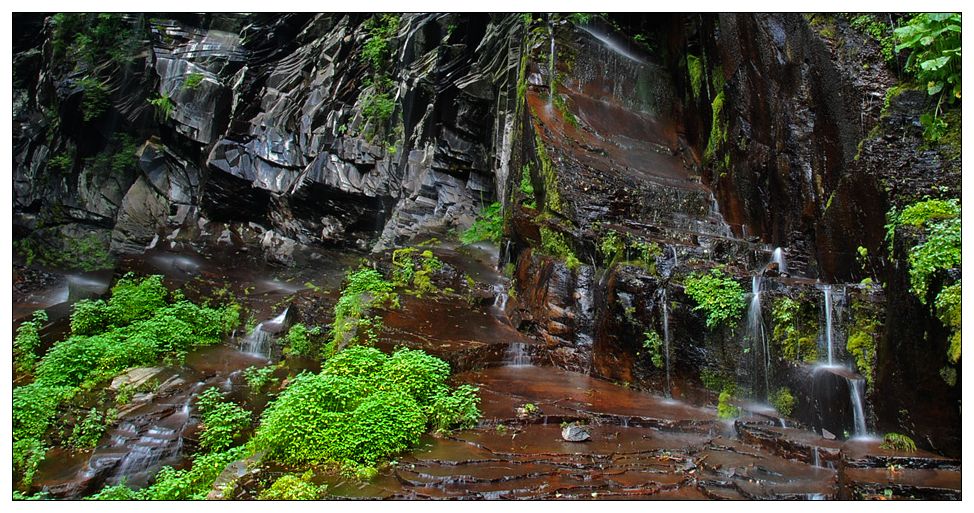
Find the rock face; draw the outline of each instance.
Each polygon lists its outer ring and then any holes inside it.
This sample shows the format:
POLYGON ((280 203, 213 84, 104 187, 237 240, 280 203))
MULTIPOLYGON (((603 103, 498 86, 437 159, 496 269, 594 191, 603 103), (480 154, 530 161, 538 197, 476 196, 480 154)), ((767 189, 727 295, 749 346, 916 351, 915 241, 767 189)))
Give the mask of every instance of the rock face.
POLYGON ((14 25, 13 138, 15 227, 24 247, 69 254, 82 238, 120 253, 214 247, 256 252, 275 265, 317 264, 322 247, 374 252, 409 243, 416 235, 466 227, 485 204, 497 200, 505 207, 501 260, 513 279, 509 312, 518 329, 542 341, 532 359, 673 395, 716 400, 721 386, 739 385, 741 394, 763 402, 783 386, 793 390, 798 420, 842 435, 853 423, 847 384, 866 379, 865 414, 869 429, 907 433, 927 448, 953 454, 959 451, 960 366, 953 385, 941 378, 947 332, 934 315, 911 295, 907 278, 907 236, 890 251, 883 238, 886 211, 925 196, 959 197, 960 148, 924 146, 918 117, 930 107, 926 93, 901 87, 895 71, 882 59, 879 44, 840 16, 773 14, 611 16, 577 25, 562 16, 407 14, 393 16, 298 14, 113 15, 100 21, 82 16, 81 30, 104 21, 118 37, 95 48, 112 59, 89 55, 64 38, 65 18, 17 14, 14 25), (684 288, 690 275, 717 266, 751 292, 752 317, 711 328, 684 288), (884 285, 868 315, 822 300, 821 283, 857 282, 868 277, 884 285), (775 309, 782 297, 800 304, 799 341, 818 350, 816 359, 789 358, 775 309), (826 351, 827 338, 850 376, 810 378, 826 351), (846 347, 851 322, 868 328, 871 344, 858 356, 846 347), (788 257, 787 271, 772 260, 776 246, 788 257))
MULTIPOLYGON (((387 73, 395 106, 388 120, 371 119, 364 111, 371 94, 369 65, 360 55, 369 37, 368 16, 296 15, 180 15, 169 18, 119 17, 118 24, 133 33, 136 61, 86 73, 110 84, 105 112, 86 120, 65 119, 86 94, 78 72, 64 72, 71 64, 84 71, 85 62, 73 62, 70 53, 59 67, 52 58, 58 26, 54 18, 22 17, 47 36, 44 45, 31 46, 25 33, 17 59, 17 107, 15 111, 15 199, 18 212, 43 212, 47 217, 27 227, 58 221, 113 228, 112 250, 138 253, 155 239, 209 221, 233 224, 257 223, 287 244, 380 247, 410 238, 421 229, 470 221, 482 202, 495 198, 494 173, 510 117, 519 25, 515 16, 473 17, 458 29, 453 15, 404 15, 388 44, 387 73), (132 151, 119 143, 123 134, 140 146, 130 160, 114 166, 97 166, 86 155, 132 151), (54 156, 70 157, 57 162, 63 176, 51 172, 54 156), (59 91, 54 98, 39 97, 51 88, 59 91), (55 204, 67 208, 65 214, 50 212, 55 204), (145 145, 146 134, 159 134, 145 145)), ((269 258, 281 259, 275 248, 269 258)))

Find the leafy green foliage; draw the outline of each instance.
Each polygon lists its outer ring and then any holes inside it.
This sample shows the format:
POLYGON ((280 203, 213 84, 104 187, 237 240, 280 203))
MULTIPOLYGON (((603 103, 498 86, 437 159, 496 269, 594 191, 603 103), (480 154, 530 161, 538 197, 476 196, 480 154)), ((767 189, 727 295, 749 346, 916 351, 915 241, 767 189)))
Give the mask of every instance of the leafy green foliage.
POLYGON ((450 375, 450 366, 442 360, 428 354, 421 350, 401 349, 393 354, 384 365, 380 375, 380 382, 379 389, 387 391, 402 391, 414 398, 422 405, 428 405, 450 375))
POLYGON ((143 31, 139 24, 127 21, 121 13, 62 13, 52 15, 52 56, 56 62, 69 57, 92 68, 99 63, 111 62, 117 64, 124 64, 131 60, 143 38, 143 31))
POLYGON ((555 257, 564 259, 567 267, 571 270, 577 270, 581 264, 570 245, 568 237, 561 233, 543 226, 540 228, 541 242, 541 252, 555 257))
POLYGON ((21 372, 28 372, 32 369, 37 358, 37 351, 40 347, 41 343, 39 332, 41 328, 48 320, 48 316, 44 310, 38 310, 33 312, 31 320, 25 321, 18 327, 16 336, 13 345, 15 367, 21 372))
POLYGON ((76 448, 94 448, 106 431, 108 426, 114 421, 117 411, 112 409, 104 414, 96 408, 91 408, 88 413, 80 422, 76 424, 67 445, 76 448))
POLYGON ((795 400, 789 388, 783 387, 775 391, 770 398, 771 403, 779 413, 785 416, 791 415, 795 404, 795 400))
POLYGON ((906 24, 896 29, 894 33, 898 42, 895 48, 896 53, 909 48, 910 54, 906 63, 906 69, 911 72, 920 84, 925 86, 929 96, 939 96, 936 106, 932 111, 921 115, 921 124, 924 128, 924 138, 931 142, 938 142, 948 131, 947 122, 940 116, 943 103, 950 104, 961 98, 962 84, 961 63, 961 15, 957 13, 920 13, 911 18, 906 24))
POLYGON ((293 474, 287 474, 279 478, 268 488, 259 493, 258 500, 284 500, 288 501, 301 500, 318 500, 323 494, 327 488, 327 485, 317 486, 311 482, 311 470, 300 476, 293 474))
POLYGON ((264 389, 270 384, 277 381, 273 376, 276 366, 271 366, 259 367, 251 366, 244 370, 243 375, 248 387, 252 393, 258 393, 264 389))
POLYGON ((527 199, 525 205, 531 208, 536 208, 535 190, 532 181, 530 167, 527 163, 522 168, 522 173, 521 180, 519 184, 519 190, 527 199))
MULTIPOLYGON (((107 304, 94 307, 89 304, 81 309, 100 311, 99 318, 107 319, 104 331, 72 336, 55 344, 37 364, 34 383, 15 388, 13 394, 15 465, 24 475, 24 483, 29 484, 37 464, 43 456, 43 437, 54 420, 60 405, 82 389, 87 389, 129 367, 156 364, 161 358, 180 359, 189 349, 219 342, 238 323, 238 310, 230 306, 222 308, 200 307, 184 300, 171 304, 164 302, 168 292, 162 284, 160 277, 149 277, 141 281, 128 274, 117 283, 107 304)), ((88 427, 78 433, 79 440, 86 441, 95 436, 88 427)), ((91 322, 82 322, 83 316, 78 317, 78 330, 94 329, 91 322)))
POLYGON ((717 370, 709 369, 706 368, 701 371, 700 376, 701 381, 705 388, 716 392, 724 390, 733 390, 736 388, 732 378, 717 370))
POLYGON ((960 360, 961 352, 962 338, 961 333, 962 313, 961 309, 962 291, 961 281, 958 282, 942 289, 936 298, 935 303, 935 309, 938 317, 944 325, 950 329, 951 331, 947 353, 948 359, 951 363, 956 363, 960 360))
POLYGON ((852 309, 854 321, 849 328, 849 334, 846 344, 846 349, 855 359, 856 367, 861 375, 865 378, 868 385, 872 386, 874 378, 877 349, 877 338, 880 326, 877 316, 869 304, 855 298, 852 303, 852 309))
POLYGON ((500 242, 503 235, 503 219, 502 204, 495 202, 482 209, 477 218, 471 226, 461 234, 460 240, 465 244, 471 244, 481 241, 491 241, 496 243, 500 242))
POLYGON ((193 90, 197 89, 202 82, 204 78, 203 74, 198 72, 188 73, 182 87, 187 90, 193 90))
POLYGON ((107 303, 103 300, 82 299, 75 303, 73 309, 71 316, 71 331, 73 335, 92 335, 102 331, 108 326, 111 321, 107 303))
POLYGON ((687 52, 686 59, 687 68, 690 79, 690 83, 694 98, 699 98, 703 91, 704 77, 704 65, 701 58, 687 52))
POLYGON ((320 346, 320 341, 315 340, 321 335, 321 329, 318 327, 309 328, 301 323, 297 323, 291 326, 286 337, 286 343, 283 351, 285 355, 293 357, 314 357, 318 355, 320 346))
POLYGON ((878 15, 868 14, 856 15, 850 19, 850 25, 854 28, 870 36, 879 44, 882 57, 888 63, 894 62, 895 56, 895 43, 893 29, 891 25, 883 22, 878 15))
POLYGON ((165 467, 157 473, 154 484, 136 493, 139 500, 204 500, 212 488, 214 483, 221 473, 229 464, 246 456, 246 449, 242 446, 223 452, 209 453, 200 455, 194 458, 191 469, 176 470, 171 467, 165 467))
POLYGON ((725 98, 724 92, 722 89, 714 98, 711 103, 712 115, 711 131, 708 139, 708 143, 704 153, 704 160, 709 163, 715 161, 718 152, 728 140, 728 129, 726 123, 723 119, 722 115, 725 98))
POLYGON ((572 13, 568 15, 568 19, 572 24, 577 25, 585 25, 591 22, 595 15, 592 13, 572 13))
POLYGON ((101 491, 93 495, 86 497, 85 500, 108 500, 131 501, 139 499, 139 492, 132 489, 127 486, 124 477, 119 484, 103 488, 101 491))
POLYGON ((661 338, 654 329, 644 332, 644 336, 643 347, 649 352, 650 358, 653 364, 657 369, 662 368, 664 363, 663 346, 663 342, 661 338))
POLYGON ((818 349, 816 339, 816 321, 807 314, 802 312, 801 303, 788 297, 781 297, 774 301, 772 309, 773 326, 772 335, 774 341, 779 345, 781 356, 787 360, 811 362, 818 361, 818 349))
POLYGON ((408 247, 394 250, 392 258, 393 270, 393 283, 397 286, 407 287, 412 286, 409 292, 419 297, 437 290, 432 281, 433 274, 443 268, 443 263, 428 249, 421 252, 418 257, 418 262, 414 257, 418 251, 416 248, 408 247))
POLYGON ((730 390, 726 389, 719 394, 717 412, 718 410, 718 418, 722 420, 728 420, 740 416, 740 408, 730 403, 733 399, 733 394, 730 390))
POLYGON ((475 389, 463 386, 451 393, 445 384, 450 372, 448 364, 421 351, 401 349, 389 357, 374 348, 355 346, 340 352, 326 361, 320 374, 303 373, 297 376, 263 414, 260 426, 253 440, 254 448, 266 451, 267 457, 289 464, 314 464, 337 462, 354 465, 371 465, 416 443, 428 424, 440 429, 471 425, 477 418, 475 389))
POLYGON ((685 292, 698 304, 693 310, 706 312, 707 316, 706 324, 708 328, 714 328, 726 322, 733 322, 740 317, 745 307, 744 290, 739 283, 719 268, 712 268, 709 273, 694 273, 685 280, 685 292))
POLYGON ((154 99, 148 100, 151 105, 156 108, 156 117, 159 122, 164 122, 170 118, 175 109, 175 105, 169 96, 165 94, 161 94, 160 96, 154 99))
POLYGON ((926 304, 927 293, 933 277, 938 271, 951 269, 961 264, 961 223, 959 217, 940 222, 932 226, 925 241, 911 249, 909 255, 911 289, 921 302, 926 304))
POLYGON ((433 398, 428 409, 428 414, 433 428, 439 431, 447 431, 451 429, 467 429, 475 427, 480 417, 478 406, 480 399, 476 393, 479 389, 470 385, 459 385, 451 394, 446 387, 441 388, 433 398))
POLYGON ((382 71, 390 56, 391 48, 390 41, 397 34, 399 23, 399 15, 387 13, 380 13, 372 16, 366 23, 365 28, 369 35, 363 47, 362 54, 363 59, 377 72, 382 71))
POLYGON ((109 105, 109 94, 103 83, 93 78, 85 78, 78 81, 78 85, 83 89, 83 93, 81 105, 81 109, 84 121, 91 121, 100 117, 107 109, 109 105))
POLYGON ((107 305, 107 313, 113 325, 123 326, 133 322, 146 319, 165 306, 168 291, 162 283, 162 275, 154 275, 140 280, 130 273, 118 281, 112 289, 112 293, 107 305))
POLYGON ((22 483, 30 485, 37 467, 44 457, 46 450, 43 441, 44 435, 57 414, 59 405, 77 393, 77 388, 62 386, 52 386, 38 382, 14 388, 12 392, 12 417, 13 447, 12 456, 14 467, 23 473, 22 483))
POLYGON ((893 30, 898 42, 895 48, 896 53, 907 49, 911 51, 906 63, 907 70, 911 71, 919 82, 926 85, 930 96, 946 91, 950 102, 953 98, 960 98, 961 92, 961 15, 957 13, 920 13, 911 18, 906 24, 893 30))
POLYGON ((197 406, 202 418, 203 430, 199 438, 200 447, 208 452, 221 451, 228 449, 239 436, 241 431, 249 427, 251 422, 251 414, 235 403, 225 400, 223 395, 216 387, 212 387, 199 394, 197 401, 197 406))
POLYGON ((348 282, 334 308, 334 321, 332 327, 332 340, 324 356, 331 356, 346 342, 346 338, 352 329, 360 325, 363 321, 362 317, 366 309, 387 304, 395 307, 398 306, 398 297, 394 291, 394 285, 385 279, 383 275, 374 269, 366 268, 361 268, 348 275, 348 282))
POLYGON ((879 446, 884 449, 906 452, 916 452, 917 448, 915 442, 909 436, 897 433, 886 433, 883 438, 883 443, 879 446))

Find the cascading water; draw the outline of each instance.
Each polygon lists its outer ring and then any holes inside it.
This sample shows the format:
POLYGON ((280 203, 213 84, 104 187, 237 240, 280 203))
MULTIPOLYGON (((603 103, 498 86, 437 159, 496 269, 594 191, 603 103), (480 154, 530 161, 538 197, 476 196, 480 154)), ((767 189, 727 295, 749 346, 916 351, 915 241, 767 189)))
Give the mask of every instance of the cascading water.
POLYGON ((493 306, 501 312, 505 311, 509 297, 508 293, 503 284, 497 283, 493 285, 494 301, 493 306))
POLYGON ((824 327, 824 334, 825 344, 827 348, 827 364, 830 366, 834 365, 833 335, 832 312, 832 289, 831 285, 827 284, 822 287, 824 298, 823 302, 825 326, 824 327))
POLYGON ((758 273, 752 277, 752 293, 747 315, 748 321, 747 336, 750 343, 750 351, 754 353, 753 358, 759 358, 763 371, 766 399, 770 391, 770 379, 769 375, 770 361, 770 353, 767 340, 765 336, 762 314, 761 298, 762 278, 758 273))
POLYGON ((847 378, 848 382, 850 394, 850 401, 853 408, 854 436, 859 437, 867 435, 867 431, 863 403, 863 393, 865 380, 861 378, 847 378))
POLYGON ((664 350, 664 357, 666 373, 666 384, 665 395, 667 398, 671 397, 671 380, 670 357, 670 339, 668 305, 666 291, 666 287, 660 288, 661 294, 660 302, 662 315, 663 336, 664 350))
POLYGON ((788 272, 787 261, 782 248, 780 247, 776 247, 772 254, 772 258, 771 262, 777 264, 778 272, 782 274, 787 274, 788 272))
POLYGON ((282 313, 273 319, 268 321, 259 323, 247 336, 243 341, 240 348, 243 352, 265 356, 269 354, 270 348, 270 342, 272 338, 272 334, 278 332, 284 324, 288 310, 286 308, 282 313))
POLYGON ((505 365, 517 367, 530 366, 532 363, 531 358, 526 349, 526 344, 518 342, 513 342, 509 344, 504 360, 505 365))

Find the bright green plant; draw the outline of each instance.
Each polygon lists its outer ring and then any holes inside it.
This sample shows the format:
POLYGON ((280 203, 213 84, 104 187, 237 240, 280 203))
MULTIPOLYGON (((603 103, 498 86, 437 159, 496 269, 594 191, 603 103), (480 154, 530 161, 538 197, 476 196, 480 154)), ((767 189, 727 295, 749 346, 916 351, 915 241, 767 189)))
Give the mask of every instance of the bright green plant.
POLYGON ((52 386, 39 382, 14 388, 12 394, 13 465, 23 475, 22 483, 28 487, 39 464, 43 459, 46 452, 43 441, 44 435, 55 418, 59 405, 76 394, 78 388, 63 386, 52 386))
POLYGON ((723 323, 736 321, 741 315, 745 307, 744 290, 739 283, 719 268, 712 268, 709 273, 694 273, 685 280, 685 291, 697 304, 694 311, 704 311, 707 315, 706 324, 708 328, 715 328, 723 323))
POLYGON ((467 429, 475 427, 480 417, 480 413, 478 409, 479 399, 477 395, 478 388, 473 386, 464 384, 460 386, 451 393, 446 387, 441 388, 434 396, 428 409, 428 416, 433 427, 438 431, 447 431, 451 429, 467 429))
POLYGON ((461 234, 461 241, 465 244, 471 244, 481 241, 491 241, 496 243, 500 242, 503 235, 503 215, 501 203, 495 202, 482 209, 477 218, 471 226, 461 234))
POLYGON ((33 367, 37 358, 37 351, 40 347, 41 343, 39 332, 41 328, 48 319, 47 313, 43 310, 38 310, 33 312, 31 320, 25 321, 18 327, 16 337, 13 344, 14 354, 14 363, 19 372, 29 372, 33 367))
POLYGON ((218 452, 228 449, 240 435, 241 431, 249 427, 251 422, 251 414, 235 403, 224 400, 223 394, 215 387, 210 387, 200 394, 197 399, 197 406, 202 418, 203 430, 199 437, 200 447, 207 452, 218 452))
POLYGON ((779 413, 785 416, 791 415, 795 404, 795 400, 789 388, 783 387, 775 391, 770 398, 771 403, 779 413))
POLYGON ((248 454, 243 446, 221 452, 201 454, 193 459, 192 467, 188 469, 176 470, 171 467, 165 467, 157 473, 154 483, 147 488, 141 490, 136 494, 139 500, 204 500, 213 488, 213 484, 229 464, 244 457, 248 454))
POLYGON ((893 27, 890 23, 885 23, 880 19, 880 15, 865 14, 855 16, 850 19, 850 25, 873 38, 880 46, 880 50, 884 60, 889 63, 893 62, 895 58, 895 45, 893 27))
POLYGON ((957 13, 918 13, 905 24, 894 31, 898 43, 895 48, 896 53, 908 48, 910 53, 906 63, 906 68, 927 91, 929 96, 937 96, 937 103, 933 110, 922 115, 920 120, 924 130, 924 138, 928 141, 935 142, 941 139, 947 131, 947 123, 941 116, 943 103, 950 104, 961 98, 961 15, 957 13))
POLYGON ((94 448, 114 419, 117 414, 117 410, 110 410, 104 414, 96 408, 92 408, 84 418, 80 422, 76 424, 68 441, 68 445, 75 448, 94 448))
POLYGON ((947 351, 948 359, 951 363, 957 363, 961 355, 962 336, 961 335, 962 313, 961 309, 962 291, 961 280, 945 288, 937 295, 935 302, 935 310, 938 317, 944 325, 949 328, 951 332, 947 351))
POLYGON ((687 69, 690 80, 691 89, 695 98, 699 98, 703 91, 704 77, 704 65, 702 59, 688 52, 686 56, 687 69))
POLYGON ((167 94, 161 94, 160 96, 154 99, 148 100, 151 105, 156 108, 156 117, 159 122, 164 122, 170 118, 175 109, 175 105, 171 99, 167 94))
POLYGON ((74 304, 71 316, 71 331, 73 335, 92 335, 105 330, 110 322, 110 314, 108 308, 108 304, 103 300, 82 299, 74 304))
POLYGON ((398 306, 398 297, 394 291, 394 285, 385 279, 382 274, 371 268, 361 268, 348 275, 348 282, 334 308, 334 321, 332 327, 332 340, 324 356, 329 356, 341 348, 352 329, 358 326, 366 309, 383 305, 398 306))
POLYGON ((421 351, 403 349, 388 357, 374 348, 355 346, 340 352, 326 361, 320 374, 300 373, 265 411, 253 442, 255 449, 266 451, 268 458, 292 465, 337 462, 357 468, 362 465, 372 466, 382 459, 402 451, 416 443, 428 424, 438 429, 470 426, 480 416, 476 409, 476 396, 472 387, 461 387, 451 393, 446 386, 450 365, 421 351))
POLYGON ((262 367, 251 366, 244 370, 243 375, 248 387, 252 393, 258 393, 277 380, 273 375, 276 367, 272 365, 262 367))
POLYGON ((816 331, 817 327, 813 321, 806 316, 802 316, 801 303, 788 297, 780 297, 773 302, 772 313, 773 323, 772 338, 779 345, 781 357, 787 360, 811 362, 818 361, 818 349, 816 339, 816 331))
POLYGON ((942 221, 933 225, 925 241, 911 249, 909 255, 911 289, 921 302, 927 304, 927 292, 933 277, 938 271, 951 269, 961 264, 961 223, 959 218, 942 221))
POLYGON ((915 442, 909 436, 898 433, 886 433, 883 438, 883 443, 881 444, 881 448, 889 450, 893 450, 905 452, 916 452, 917 448, 915 442))
POLYGON ((318 500, 327 489, 327 485, 317 486, 311 483, 312 471, 308 470, 303 475, 299 476, 295 474, 287 474, 279 478, 268 488, 260 492, 258 500, 284 500, 288 501, 301 500, 318 500))
POLYGON ((571 270, 576 270, 580 268, 581 264, 570 245, 568 237, 560 232, 552 230, 546 227, 540 227, 541 243, 541 251, 546 254, 556 257, 565 259, 566 267, 571 270))
POLYGON ((663 367, 664 363, 663 346, 663 342, 660 336, 654 330, 644 332, 644 336, 643 347, 649 352, 650 358, 654 366, 659 369, 663 367))
POLYGON ((945 94, 950 101, 961 96, 961 15, 957 13, 920 13, 911 18, 906 24, 895 29, 894 33, 899 43, 895 47, 896 53, 908 48, 910 54, 906 63, 907 70, 912 72, 919 82, 927 86, 928 95, 945 94))
POLYGON ((202 82, 204 78, 203 74, 198 72, 194 72, 187 75, 185 80, 183 84, 183 88, 187 90, 193 90, 197 89, 202 82))
POLYGON ((301 323, 296 323, 290 327, 286 337, 286 343, 283 351, 285 355, 292 357, 314 357, 318 355, 320 342, 318 338, 321 334, 321 329, 318 327, 309 328, 301 323))
POLYGON ((733 399, 733 393, 728 388, 720 392, 718 403, 718 418, 722 420, 727 420, 736 418, 741 415, 740 408, 730 403, 733 399))
POLYGON ((531 178, 530 166, 526 163, 522 168, 522 174, 519 186, 520 191, 527 199, 525 205, 531 208, 536 208, 535 190, 531 178))

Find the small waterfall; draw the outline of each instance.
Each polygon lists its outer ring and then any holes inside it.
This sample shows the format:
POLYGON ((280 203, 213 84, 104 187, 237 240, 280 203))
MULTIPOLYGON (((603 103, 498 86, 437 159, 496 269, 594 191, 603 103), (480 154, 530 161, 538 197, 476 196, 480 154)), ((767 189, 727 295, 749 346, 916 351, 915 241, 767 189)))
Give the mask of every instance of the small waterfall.
POLYGON ((778 272, 782 274, 787 274, 788 270, 786 258, 783 250, 781 247, 777 247, 773 252, 771 262, 777 264, 778 272))
POLYGON ((662 287, 660 300, 662 316, 664 355, 666 375, 666 384, 665 395, 667 398, 671 397, 671 377, 670 354, 670 335, 668 317, 669 317, 667 296, 665 287, 662 287))
POLYGON ((824 298, 823 304, 825 325, 824 328, 824 336, 827 349, 827 362, 829 366, 834 365, 833 336, 832 309, 832 302, 831 285, 827 284, 822 287, 824 298))
POLYGON ((504 312, 506 308, 509 298, 507 291, 501 283, 497 283, 492 286, 494 295, 494 301, 493 306, 499 310, 499 311, 504 312))
POLYGON ((549 98, 554 98, 555 94, 557 94, 556 87, 556 52, 554 30, 553 24, 549 23, 550 48, 549 63, 549 98))
POLYGON ((747 336, 750 343, 750 350, 754 352, 756 357, 760 357, 761 363, 763 370, 765 389, 765 398, 770 392, 770 380, 769 376, 770 360, 770 353, 767 338, 765 335, 762 314, 761 299, 762 277, 758 274, 752 275, 752 293, 747 315, 748 321, 747 336), (760 355, 756 354, 760 351, 760 355))
POLYGON ((527 345, 519 342, 511 342, 505 354, 504 365, 517 367, 530 366, 532 363, 531 358, 526 349, 527 345))
POLYGON ((865 380, 861 378, 855 379, 847 378, 849 385, 850 397, 850 401, 853 407, 854 436, 858 437, 868 435, 865 421, 865 417, 863 405, 863 393, 865 380))
POLYGON ((243 341, 240 348, 243 352, 265 356, 269 355, 270 349, 270 342, 273 337, 272 334, 280 332, 284 325, 288 310, 287 308, 279 315, 271 320, 259 323, 247 336, 243 341))
POLYGON ((819 447, 813 445, 812 450, 812 462, 813 466, 817 467, 821 467, 821 462, 819 452, 819 447))

